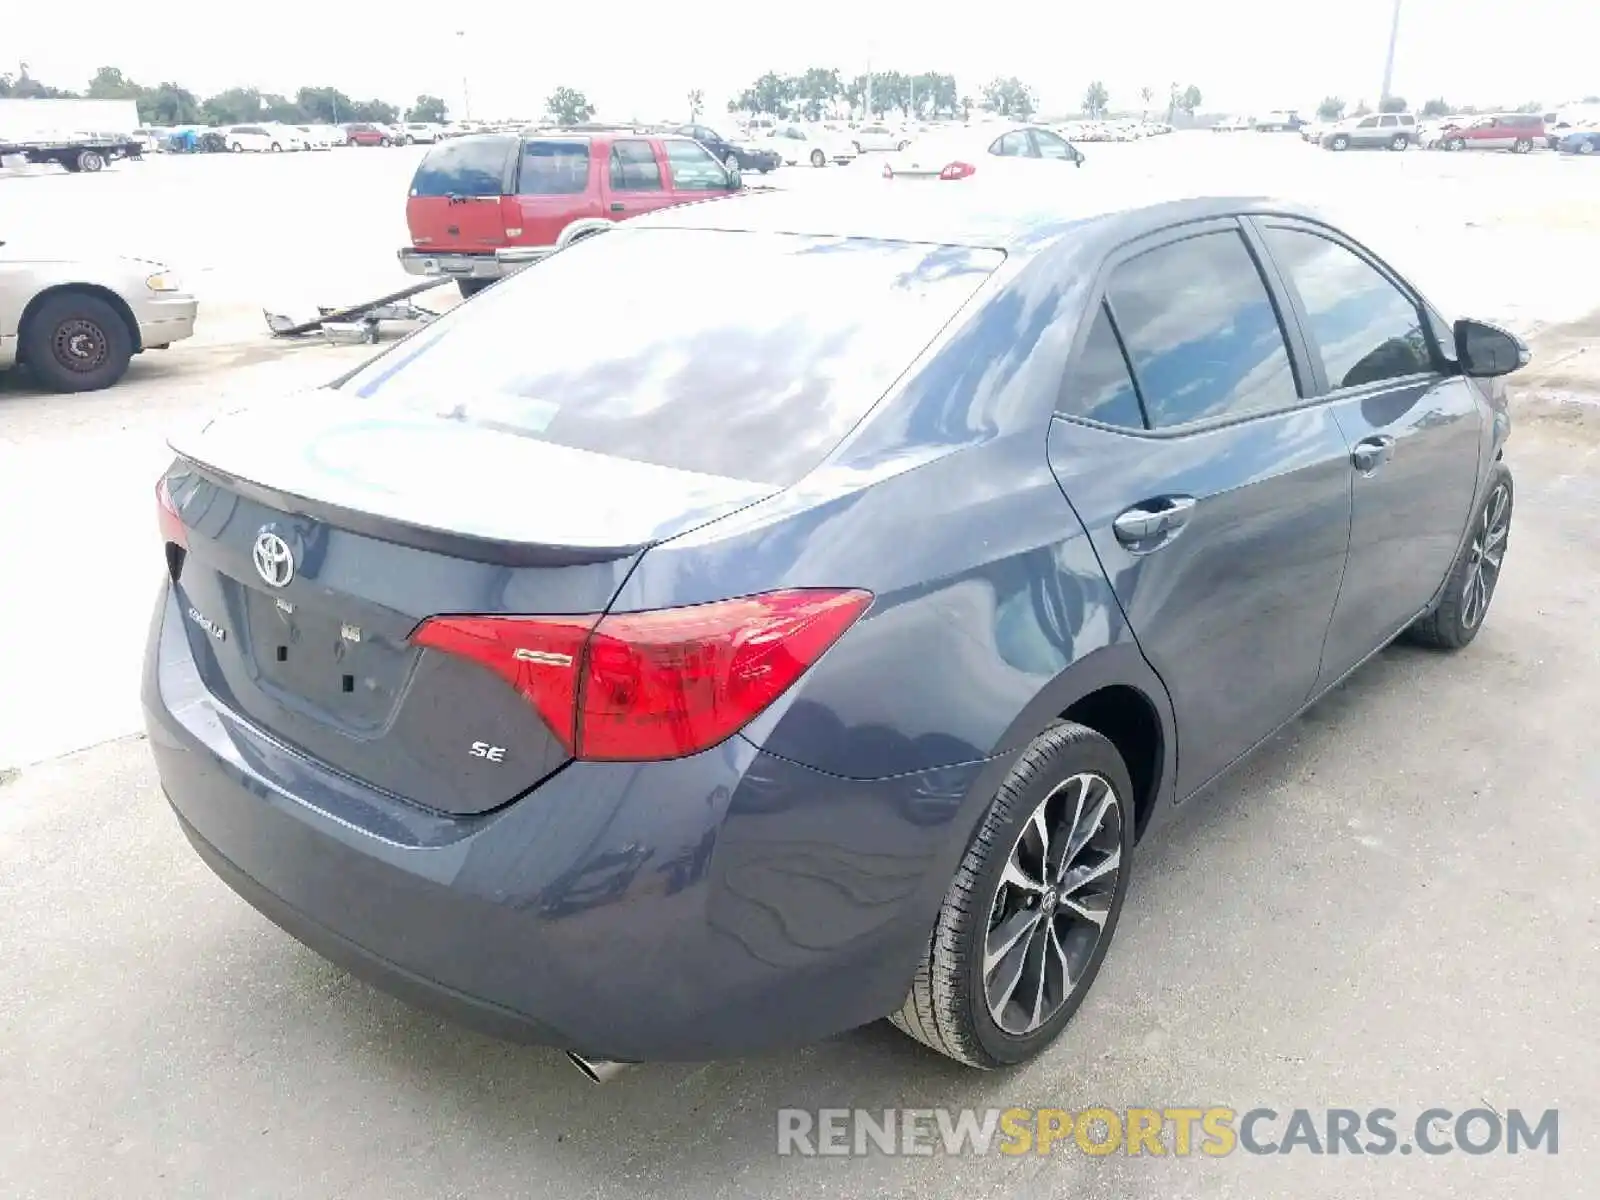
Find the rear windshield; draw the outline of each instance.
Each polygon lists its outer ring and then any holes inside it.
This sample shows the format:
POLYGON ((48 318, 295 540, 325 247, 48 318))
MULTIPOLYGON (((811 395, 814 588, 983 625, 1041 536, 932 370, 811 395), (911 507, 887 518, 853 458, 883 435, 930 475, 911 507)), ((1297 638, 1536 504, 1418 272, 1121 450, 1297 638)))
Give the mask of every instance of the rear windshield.
POLYGON ((835 447, 1001 262, 1000 251, 922 244, 705 230, 617 229, 574 245, 489 290, 341 382, 340 388, 414 414, 418 411, 571 447, 696 472, 786 486, 810 471, 835 447))
POLYGON ((506 164, 514 139, 506 137, 474 137, 440 142, 429 151, 416 171, 410 193, 413 197, 468 196, 497 196, 503 193, 506 164))

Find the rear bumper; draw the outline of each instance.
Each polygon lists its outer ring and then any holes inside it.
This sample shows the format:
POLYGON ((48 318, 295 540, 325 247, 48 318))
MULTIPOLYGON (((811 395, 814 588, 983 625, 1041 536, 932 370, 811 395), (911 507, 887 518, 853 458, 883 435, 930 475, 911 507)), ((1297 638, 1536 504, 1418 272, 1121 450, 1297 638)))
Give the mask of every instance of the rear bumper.
POLYGON ((992 762, 876 781, 845 781, 767 754, 740 736, 693 757, 655 764, 573 763, 522 798, 488 814, 457 818, 406 804, 324 768, 235 717, 204 690, 178 605, 164 587, 153 624, 142 689, 149 740, 167 798, 200 856, 242 897, 309 947, 401 998, 496 1035, 621 1060, 704 1060, 814 1041, 880 1017, 900 1005, 950 878, 956 812, 992 762))
POLYGON ((443 278, 494 280, 513 274, 522 267, 546 257, 554 251, 554 247, 512 247, 480 254, 443 252, 431 253, 412 247, 406 247, 398 251, 398 258, 404 270, 413 275, 443 278))

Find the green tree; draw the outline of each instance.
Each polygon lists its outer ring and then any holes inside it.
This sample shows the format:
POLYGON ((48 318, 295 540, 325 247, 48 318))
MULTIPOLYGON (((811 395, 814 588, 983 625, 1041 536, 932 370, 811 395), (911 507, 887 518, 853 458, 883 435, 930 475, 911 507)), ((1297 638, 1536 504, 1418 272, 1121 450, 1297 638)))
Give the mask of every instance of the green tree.
POLYGON ((697 122, 704 109, 704 92, 700 89, 693 89, 687 93, 686 98, 689 115, 690 123, 697 122))
POLYGON ((1179 101, 1179 106, 1191 119, 1201 106, 1203 102, 1203 94, 1196 85, 1190 84, 1184 90, 1179 101))
POLYGON ((289 124, 295 124, 306 120, 306 115, 296 102, 278 94, 264 94, 261 98, 262 110, 265 120, 289 124))
POLYGON ((1538 113, 1543 111, 1543 106, 1541 102, 1535 101, 1530 101, 1518 106, 1515 112, 1529 114, 1538 113))
POLYGON ((1398 113, 1407 111, 1408 107, 1407 103, 1403 97, 1391 96, 1380 101, 1379 111, 1385 113, 1398 113))
POLYGON ((1354 117, 1362 117, 1370 114, 1372 111, 1365 101, 1361 100, 1351 115, 1354 117))
POLYGON ((974 105, 973 98, 969 95, 963 94, 960 99, 960 109, 963 120, 970 120, 970 115, 974 105))
POLYGON ((25 99, 77 98, 77 93, 66 89, 58 89, 41 83, 29 76, 27 63, 20 63, 18 75, 14 77, 8 74, 0 75, 0 97, 25 99))
POLYGON ((1153 89, 1149 86, 1145 86, 1140 89, 1140 98, 1143 106, 1142 115, 1147 118, 1149 111, 1149 107, 1154 95, 1153 89))
POLYGON ((446 103, 442 98, 420 93, 406 114, 407 121, 441 124, 447 120, 448 112, 446 103))
POLYGON ((120 69, 113 67, 100 67, 91 79, 86 93, 89 98, 102 99, 129 99, 140 100, 143 89, 123 75, 120 69))
POLYGON ((296 102, 308 120, 325 124, 339 124, 359 119, 354 116, 355 102, 347 95, 338 89, 330 87, 301 87, 296 94, 296 102))
POLYGON ((952 74, 936 72, 925 72, 912 77, 911 82, 914 95, 914 111, 916 115, 955 116, 961 106, 957 81, 952 74))
POLYGON ((1085 92, 1082 102, 1082 111, 1090 116, 1097 118, 1104 114, 1108 106, 1109 98, 1107 90, 1101 81, 1096 80, 1091 82, 1085 92))
POLYGON ((262 96, 256 88, 235 88, 225 90, 208 98, 202 104, 202 115, 209 124, 221 126, 253 122, 262 119, 262 96))
POLYGON ((842 94, 844 87, 837 69, 813 67, 807 69, 803 75, 791 78, 788 82, 787 91, 792 100, 797 103, 800 112, 809 120, 818 120, 842 94))
POLYGON ((1326 96, 1316 110, 1318 118, 1325 122, 1333 122, 1342 118, 1345 108, 1345 103, 1342 98, 1335 96, 1326 96))
POLYGON ((1031 89, 1015 77, 1003 77, 994 79, 984 87, 984 108, 1003 116, 1026 118, 1035 111, 1036 105, 1031 89))
POLYGON ((1426 101, 1421 111, 1422 117, 1435 117, 1448 115, 1452 110, 1443 98, 1439 97, 1426 101))
POLYGON ((399 119, 400 111, 397 106, 381 100, 351 101, 351 114, 345 119, 350 121, 392 124, 399 119))
POLYGON ((594 116, 595 108, 581 91, 567 86, 560 86, 555 89, 546 100, 546 112, 556 124, 564 126, 575 125, 589 120, 594 116))
POLYGON ((162 82, 153 88, 145 89, 139 103, 140 121, 148 125, 163 126, 194 125, 202 121, 200 101, 193 93, 173 82, 162 82))

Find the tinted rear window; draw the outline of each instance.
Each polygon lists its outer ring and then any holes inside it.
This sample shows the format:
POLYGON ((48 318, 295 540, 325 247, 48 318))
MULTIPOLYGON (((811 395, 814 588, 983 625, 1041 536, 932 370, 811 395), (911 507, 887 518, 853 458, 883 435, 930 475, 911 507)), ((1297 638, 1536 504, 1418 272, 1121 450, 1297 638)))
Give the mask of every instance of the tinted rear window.
POLYGON ((469 196, 492 196, 502 194, 506 161, 514 141, 509 138, 468 138, 438 142, 427 154, 419 166, 412 182, 411 195, 421 197, 456 195, 469 196))
POLYGON ((567 446, 695 472, 788 486, 818 464, 844 437, 1004 258, 1000 251, 906 243, 701 230, 623 228, 583 241, 489 290, 343 381, 342 389, 395 405, 567 446))

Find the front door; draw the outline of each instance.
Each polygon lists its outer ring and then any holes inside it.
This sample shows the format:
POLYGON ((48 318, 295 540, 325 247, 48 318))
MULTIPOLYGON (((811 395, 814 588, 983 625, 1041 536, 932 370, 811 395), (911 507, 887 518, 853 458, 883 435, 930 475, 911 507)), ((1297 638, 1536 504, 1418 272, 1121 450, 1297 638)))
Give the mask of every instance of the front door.
POLYGON ((1349 560, 1323 653, 1320 683, 1329 685, 1403 629, 1427 605, 1450 569, 1464 532, 1475 491, 1484 416, 1473 382, 1446 371, 1433 323, 1417 298, 1355 244, 1322 227, 1263 218, 1258 227, 1286 283, 1309 344, 1318 392, 1324 394, 1350 446, 1352 507, 1349 560))
POLYGON ((732 180, 728 171, 714 156, 712 151, 695 142, 673 138, 664 140, 663 145, 667 161, 668 183, 673 195, 673 203, 705 198, 714 194, 725 194, 731 190, 732 180))
POLYGON ((608 169, 605 176, 607 217, 620 220, 672 204, 675 200, 667 183, 666 172, 651 142, 643 138, 615 140, 611 143, 608 169))
POLYGON ((1168 689, 1177 717, 1178 795, 1186 797, 1294 715, 1311 694, 1347 551, 1350 502, 1348 448, 1328 406, 1304 400, 1275 304, 1236 221, 1198 224, 1136 245, 1112 268, 1104 298, 1068 371, 1048 441, 1050 464, 1088 533, 1142 651, 1168 689))

